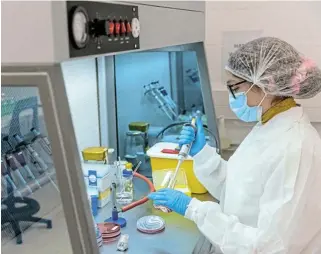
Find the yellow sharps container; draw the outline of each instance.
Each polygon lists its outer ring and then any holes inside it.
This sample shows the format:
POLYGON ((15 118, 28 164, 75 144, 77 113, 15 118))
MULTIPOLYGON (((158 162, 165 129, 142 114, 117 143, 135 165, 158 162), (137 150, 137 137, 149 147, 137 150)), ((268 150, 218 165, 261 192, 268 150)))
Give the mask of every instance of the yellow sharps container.
MULTIPOLYGON (((151 160, 152 173, 154 176, 154 172, 160 170, 165 170, 172 169, 176 168, 177 162, 178 162, 176 154, 170 154, 162 152, 163 149, 175 149, 178 145, 174 143, 165 142, 157 143, 147 151, 147 155, 149 156, 151 160)), ((194 173, 193 168, 194 163, 193 158, 189 156, 182 164, 180 168, 184 169, 187 179, 189 188, 190 188, 192 193, 197 194, 203 194, 207 192, 204 186, 199 182, 194 173)))

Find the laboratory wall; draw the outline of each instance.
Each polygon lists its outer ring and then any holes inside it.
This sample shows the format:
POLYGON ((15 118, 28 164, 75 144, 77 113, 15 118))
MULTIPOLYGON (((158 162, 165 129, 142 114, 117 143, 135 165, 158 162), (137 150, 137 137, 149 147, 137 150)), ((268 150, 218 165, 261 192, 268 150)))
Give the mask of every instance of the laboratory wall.
MULTIPOLYGON (((270 2, 266 1, 250 2, 226 2, 206 1, 206 50, 209 69, 214 101, 216 108, 217 116, 223 115, 227 119, 225 123, 228 134, 231 138, 233 143, 240 143, 250 130, 253 125, 240 122, 229 109, 228 104, 228 97, 224 82, 223 69, 229 54, 243 44, 250 40, 263 36, 269 36, 278 37, 290 43, 305 55, 313 59, 321 68, 321 2, 307 2, 303 1, 287 2, 270 2)), ((305 109, 321 136, 321 93, 316 97, 309 100, 299 101, 305 109)))
POLYGON ((129 1, 129 3, 140 4, 147 5, 164 7, 171 8, 187 10, 204 12, 205 10, 205 1, 139 1, 133 0, 135 1, 129 1))
POLYGON ((100 139, 98 107, 98 96, 97 82, 96 63, 94 58, 87 59, 83 59, 69 61, 61 63, 69 104, 79 152, 81 152, 84 148, 92 146, 100 146, 100 139))

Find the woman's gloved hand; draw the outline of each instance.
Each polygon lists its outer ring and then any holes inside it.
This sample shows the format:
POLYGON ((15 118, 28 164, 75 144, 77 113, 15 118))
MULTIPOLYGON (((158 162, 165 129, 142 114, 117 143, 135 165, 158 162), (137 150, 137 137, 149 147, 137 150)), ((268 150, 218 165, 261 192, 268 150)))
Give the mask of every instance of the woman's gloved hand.
POLYGON ((193 156, 200 152, 202 150, 206 143, 205 134, 202 121, 200 116, 198 116, 196 122, 197 131, 196 136, 193 127, 189 126, 184 126, 180 134, 179 141, 179 145, 181 146, 187 144, 189 144, 194 141, 190 151, 190 155, 193 156))
POLYGON ((150 193, 148 196, 149 199, 154 201, 154 205, 159 205, 164 206, 184 216, 186 211, 189 204, 192 199, 183 193, 179 191, 172 189, 167 189, 162 189, 156 192, 150 193))

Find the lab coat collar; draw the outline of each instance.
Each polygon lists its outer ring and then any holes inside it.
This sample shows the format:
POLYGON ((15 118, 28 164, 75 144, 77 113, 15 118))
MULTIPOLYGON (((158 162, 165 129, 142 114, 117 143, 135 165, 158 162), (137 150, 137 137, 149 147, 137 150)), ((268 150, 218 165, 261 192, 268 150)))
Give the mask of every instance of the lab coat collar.
POLYGON ((308 123, 309 121, 308 117, 307 116, 304 112, 302 108, 303 107, 294 107, 275 116, 265 124, 259 123, 254 127, 253 132, 255 139, 260 140, 267 139, 271 139, 271 137, 276 137, 289 130, 297 123, 304 122, 308 123))

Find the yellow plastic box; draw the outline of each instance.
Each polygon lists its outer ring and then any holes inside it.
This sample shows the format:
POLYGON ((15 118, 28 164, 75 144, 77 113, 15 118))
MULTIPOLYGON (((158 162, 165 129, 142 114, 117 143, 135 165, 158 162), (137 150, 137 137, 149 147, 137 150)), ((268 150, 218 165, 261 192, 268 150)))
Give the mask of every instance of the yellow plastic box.
POLYGON ((105 161, 107 156, 107 150, 109 150, 105 147, 87 147, 89 148, 85 148, 82 152, 83 157, 84 161, 105 161))
MULTIPOLYGON (((149 156, 151 160, 152 172, 159 170, 165 170, 172 169, 176 168, 178 156, 175 154, 168 154, 160 152, 164 149, 175 149, 178 145, 174 143, 165 142, 161 142, 156 144, 147 151, 147 155, 149 156)), ((198 181, 194 173, 193 168, 194 163, 193 158, 189 156, 182 164, 180 168, 184 169, 187 179, 189 188, 190 188, 192 193, 197 194, 203 194, 207 192, 203 185, 198 181)))

